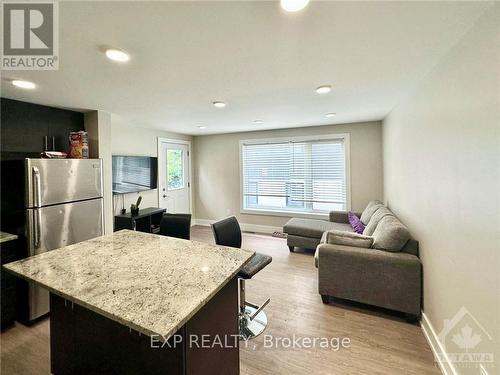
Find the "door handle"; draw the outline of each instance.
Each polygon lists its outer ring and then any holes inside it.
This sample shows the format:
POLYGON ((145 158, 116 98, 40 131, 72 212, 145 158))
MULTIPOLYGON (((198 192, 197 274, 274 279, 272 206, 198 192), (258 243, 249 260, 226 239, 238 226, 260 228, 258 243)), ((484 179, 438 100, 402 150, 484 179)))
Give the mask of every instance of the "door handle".
POLYGON ((39 169, 36 167, 32 167, 32 171, 33 187, 33 206, 36 207, 40 207, 41 205, 41 191, 40 174, 39 169))
POLYGON ((40 224, 41 226, 41 209, 36 207, 33 211, 33 216, 34 244, 34 248, 37 249, 40 247, 41 229, 40 224))
POLYGON ((35 208, 33 211, 33 219, 34 241, 34 248, 37 249, 40 247, 41 229, 40 230, 41 220, 41 209, 40 211, 41 203, 41 191, 40 174, 39 170, 36 166, 32 168, 33 192, 33 205, 35 208))

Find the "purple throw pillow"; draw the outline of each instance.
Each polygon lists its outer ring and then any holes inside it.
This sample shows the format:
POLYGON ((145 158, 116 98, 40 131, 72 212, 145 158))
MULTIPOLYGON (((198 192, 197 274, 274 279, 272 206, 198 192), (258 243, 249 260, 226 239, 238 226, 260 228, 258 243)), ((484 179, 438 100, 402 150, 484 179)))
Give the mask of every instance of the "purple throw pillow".
POLYGON ((350 212, 348 212, 348 220, 355 232, 362 235, 365 228, 365 226, 361 221, 354 213, 350 212))

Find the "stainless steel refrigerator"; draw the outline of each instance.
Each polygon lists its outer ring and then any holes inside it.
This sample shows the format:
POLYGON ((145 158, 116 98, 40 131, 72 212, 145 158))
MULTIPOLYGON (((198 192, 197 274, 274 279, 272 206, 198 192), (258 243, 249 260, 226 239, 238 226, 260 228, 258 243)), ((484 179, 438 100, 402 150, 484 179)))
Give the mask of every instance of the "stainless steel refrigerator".
MULTIPOLYGON (((17 232, 24 232, 24 256, 32 256, 82 241, 103 235, 102 161, 98 159, 24 159, 24 167, 14 162, 2 164, 2 202, 4 198, 4 189, 10 185, 10 189, 15 189, 17 180, 19 192, 24 194, 24 219, 15 217, 18 208, 9 203, 5 204, 13 215, 7 225, 17 223, 17 232), (7 178, 8 182, 3 181, 7 178)), ((49 312, 49 292, 28 282, 20 288, 18 299, 21 320, 31 322, 49 312)), ((13 190, 6 194, 20 203, 18 195, 13 190)), ((6 216, 2 211, 2 229, 4 226, 6 216)), ((4 209, 4 201, 1 208, 4 209)))

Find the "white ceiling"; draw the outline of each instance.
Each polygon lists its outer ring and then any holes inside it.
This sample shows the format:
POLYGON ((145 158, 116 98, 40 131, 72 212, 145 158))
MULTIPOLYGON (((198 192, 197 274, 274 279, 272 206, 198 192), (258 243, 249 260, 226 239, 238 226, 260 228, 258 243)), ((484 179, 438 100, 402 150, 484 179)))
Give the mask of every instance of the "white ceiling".
POLYGON ((479 16, 491 3, 475 2, 313 2, 300 13, 287 13, 281 10, 278 2, 60 2, 60 66, 58 71, 2 71, 2 97, 82 110, 97 109, 109 111, 117 123, 156 128, 194 135, 341 123, 382 119, 402 100, 465 33, 479 16), (101 51, 106 46, 121 48, 130 53, 132 59, 126 64, 111 63, 101 51), (31 91, 14 88, 8 80, 14 78, 35 81, 37 88, 31 91), (332 84, 332 93, 319 96, 314 89, 321 84, 332 84), (214 99, 228 102, 226 109, 216 109, 210 104, 214 99), (328 112, 337 112, 333 119, 323 116, 328 112), (265 120, 262 125, 253 124, 256 119, 265 120), (205 130, 197 129, 199 125, 208 126, 205 130))

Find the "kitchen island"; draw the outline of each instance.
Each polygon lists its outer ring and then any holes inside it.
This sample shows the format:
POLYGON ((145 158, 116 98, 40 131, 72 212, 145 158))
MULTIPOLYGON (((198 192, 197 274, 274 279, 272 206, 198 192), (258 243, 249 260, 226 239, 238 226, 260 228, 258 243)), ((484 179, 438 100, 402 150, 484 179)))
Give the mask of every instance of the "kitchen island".
POLYGON ((238 296, 237 273, 253 255, 252 251, 230 248, 146 233, 123 230, 109 235, 82 242, 5 265, 10 272, 50 290, 51 328, 51 370, 54 375, 79 374, 237 374, 239 370, 238 321, 238 296))

